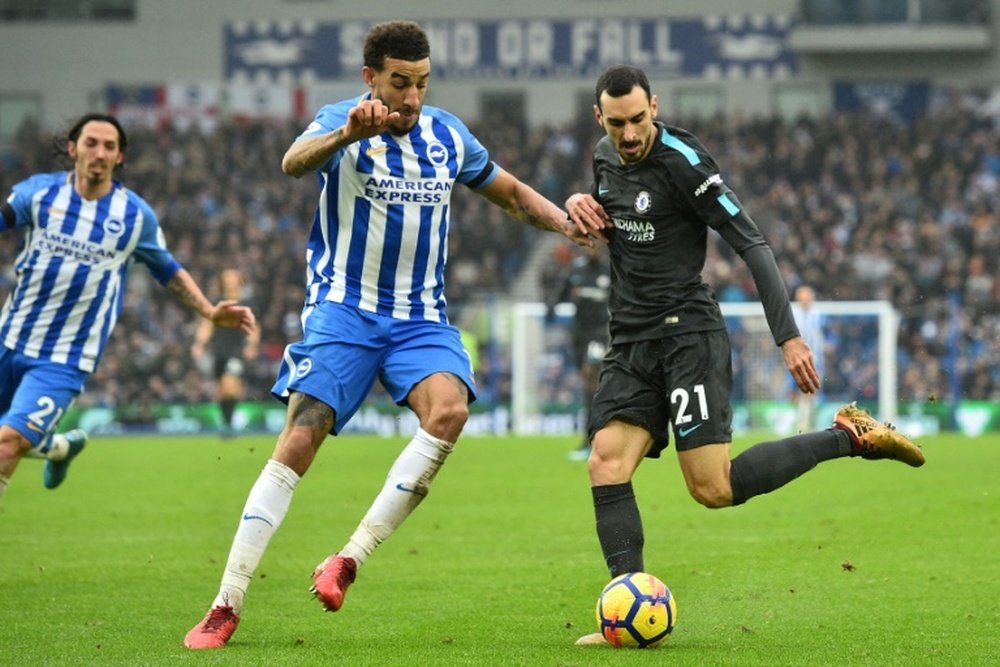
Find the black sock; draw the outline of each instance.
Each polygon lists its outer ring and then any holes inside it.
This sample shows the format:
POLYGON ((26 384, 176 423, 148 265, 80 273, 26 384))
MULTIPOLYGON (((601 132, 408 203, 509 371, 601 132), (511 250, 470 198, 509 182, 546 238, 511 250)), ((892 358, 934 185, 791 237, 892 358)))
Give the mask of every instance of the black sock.
POLYGON ((233 422, 233 417, 237 403, 237 399, 221 399, 219 403, 223 418, 223 422, 227 427, 231 427, 233 422))
POLYGON ((734 506, 744 503, 752 497, 770 492, 784 485, 813 468, 820 462, 850 455, 851 449, 849 435, 838 429, 829 429, 822 431, 798 435, 776 441, 760 443, 744 451, 732 460, 730 475, 734 506))
POLYGON ((629 572, 640 572, 644 570, 642 553, 644 539, 642 523, 631 482, 621 484, 605 485, 593 487, 592 492, 595 511, 597 532, 607 567, 612 577, 629 572))

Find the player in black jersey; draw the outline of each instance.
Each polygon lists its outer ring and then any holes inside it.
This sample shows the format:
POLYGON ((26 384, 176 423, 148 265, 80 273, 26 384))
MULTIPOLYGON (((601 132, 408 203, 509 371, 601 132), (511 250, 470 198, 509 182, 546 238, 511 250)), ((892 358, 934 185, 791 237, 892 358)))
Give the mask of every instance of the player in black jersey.
MULTIPOLYGON (((575 309, 572 326, 572 353, 574 362, 581 376, 582 399, 586 407, 585 430, 590 422, 592 399, 596 389, 600 365, 608 347, 608 299, 610 284, 610 273, 606 253, 596 247, 583 250, 585 254, 574 259, 563 277, 558 293, 553 294, 548 305, 551 313, 556 303, 571 302, 575 309)), ((570 459, 582 461, 588 458, 590 451, 590 434, 585 432, 582 443, 568 454, 570 459)))
MULTIPOLYGON (((236 406, 245 397, 245 384, 244 377, 246 364, 256 358, 259 345, 259 328, 248 334, 238 330, 217 328, 209 321, 203 321, 198 327, 192 347, 192 356, 196 361, 202 358, 207 350, 211 351, 212 375, 216 382, 216 399, 222 415, 222 437, 232 437, 235 433, 233 420, 236 406)), ((220 272, 218 278, 219 289, 222 298, 241 302, 246 300, 245 285, 241 271, 230 268, 220 272)))
MULTIPOLYGON (((595 115, 606 134, 596 146, 593 157, 593 191, 571 195, 565 206, 576 225, 605 229, 611 260, 610 326, 611 348, 603 363, 589 426, 592 450, 588 463, 599 541, 611 576, 643 570, 644 531, 630 479, 644 457, 657 458, 668 443, 671 424, 680 465, 690 495, 709 509, 739 505, 753 497, 777 489, 826 460, 849 456, 896 459, 915 467, 924 464, 923 453, 912 442, 852 404, 838 409, 832 428, 755 445, 730 460, 732 375, 730 341, 714 291, 701 279, 710 228, 720 235, 750 267, 773 337, 800 392, 816 393, 820 381, 810 348, 799 334, 775 259, 762 234, 722 178, 716 163, 702 143, 687 131, 656 122, 657 103, 644 72, 628 65, 608 69, 597 81, 595 115)), ((577 643, 603 643, 598 633, 581 638, 577 643)))

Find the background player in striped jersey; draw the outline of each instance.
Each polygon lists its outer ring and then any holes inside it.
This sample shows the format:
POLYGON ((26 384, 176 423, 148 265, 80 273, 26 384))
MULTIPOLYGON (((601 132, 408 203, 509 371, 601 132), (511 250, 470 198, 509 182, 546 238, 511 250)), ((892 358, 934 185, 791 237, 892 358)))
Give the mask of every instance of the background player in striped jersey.
MULTIPOLYGON (((824 317, 815 308, 815 291, 811 286, 803 284, 796 288, 792 311, 797 326, 803 338, 813 352, 818 375, 822 378, 824 374, 826 344, 824 330, 824 317)), ((792 396, 796 407, 796 431, 802 433, 815 427, 820 392, 804 393, 795 391, 792 396)))
MULTIPOLYGON (((714 292, 702 279, 709 229, 715 230, 750 267, 773 337, 800 391, 813 394, 820 386, 811 350, 796 328, 785 286, 768 244, 733 192, 726 185, 712 156, 698 139, 686 131, 656 122, 657 101, 642 70, 629 66, 615 66, 600 76, 596 88, 595 117, 606 133, 593 151, 594 191, 572 195, 565 204, 572 218, 582 225, 612 225, 608 233, 612 280, 609 304, 611 348, 604 359, 589 426, 592 450, 588 463, 599 543, 611 576, 644 570, 644 533, 631 479, 644 457, 657 458, 668 443, 672 424, 681 470, 691 497, 710 509, 739 505, 755 496, 773 491, 827 460, 847 456, 898 459, 914 467, 924 464, 923 454, 913 443, 852 405, 839 409, 832 428, 756 445, 730 459, 732 366, 729 336, 714 292)), ((604 643, 601 633, 583 636, 577 643, 604 643)))
MULTIPOLYGON (((314 593, 328 611, 338 610, 357 570, 377 546, 391 535, 427 494, 430 485, 463 429, 476 390, 468 354, 461 344, 459 331, 448 322, 443 283, 451 190, 458 183, 466 185, 526 224, 561 233, 584 246, 594 245, 586 229, 570 222, 564 211, 491 161, 487 151, 458 118, 443 109, 423 104, 432 69, 427 35, 413 22, 395 21, 375 26, 365 38, 362 76, 369 92, 359 97, 323 107, 282 159, 284 173, 297 177, 316 171, 321 193, 307 252, 307 288, 303 313, 304 339, 287 347, 273 394, 288 403, 286 423, 270 459, 250 492, 240 519, 218 593, 207 615, 184 638, 188 648, 223 647, 237 627, 247 586, 270 539, 287 512, 295 486, 310 465, 327 434, 339 432, 359 407, 377 377, 398 404, 408 406, 419 417, 419 429, 391 467, 383 488, 348 542, 314 571, 314 593)), ((600 227, 589 232, 600 238, 600 227)))
POLYGON ((17 184, 0 209, 0 230, 24 229, 23 242, 15 264, 16 281, 0 316, 0 496, 23 455, 47 458, 43 478, 46 488, 56 488, 65 478, 70 461, 82 450, 87 436, 80 430, 53 436, 61 417, 83 390, 86 379, 95 370, 122 307, 127 266, 133 258, 146 265, 156 279, 184 305, 216 325, 250 331, 256 326, 253 311, 232 301, 209 302, 191 276, 170 254, 156 216, 145 200, 112 178, 115 169, 123 164, 127 142, 125 133, 115 117, 91 113, 80 118, 67 134, 66 151, 73 164, 73 171, 37 174, 17 184))

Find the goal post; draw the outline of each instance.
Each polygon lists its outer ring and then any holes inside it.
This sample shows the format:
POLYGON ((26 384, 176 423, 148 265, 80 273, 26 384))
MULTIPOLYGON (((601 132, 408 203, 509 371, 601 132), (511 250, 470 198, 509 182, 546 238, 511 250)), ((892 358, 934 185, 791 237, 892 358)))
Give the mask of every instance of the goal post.
MULTIPOLYGON (((872 408, 883 421, 895 421, 898 402, 897 349, 899 314, 887 300, 875 301, 816 301, 812 307, 822 316, 826 350, 813 350, 814 356, 823 355, 818 363, 823 373, 822 397, 825 402, 840 403, 856 401, 872 408)), ((733 340, 734 364, 762 368, 785 378, 786 398, 790 398, 792 391, 791 380, 778 348, 774 345, 761 302, 723 302, 721 308, 733 340), (734 331, 743 327, 757 335, 738 342, 734 331)), ((767 400, 776 398, 764 391, 750 393, 749 399, 767 400)))
MULTIPOLYGON (((570 303, 558 304, 550 314, 543 303, 512 303, 511 356, 511 427, 516 434, 574 433, 583 431, 584 400, 579 374, 573 365, 570 340, 574 310, 570 303)), ((818 425, 829 423, 837 406, 854 400, 886 422, 897 418, 897 359, 898 313, 888 301, 816 301, 814 307, 823 319, 826 341, 825 350, 814 350, 814 355, 822 355, 822 386, 818 425)), ((758 302, 727 302, 720 304, 731 336, 734 373, 734 431, 768 430, 779 433, 792 433, 794 420, 793 383, 767 325, 762 305, 758 302)))

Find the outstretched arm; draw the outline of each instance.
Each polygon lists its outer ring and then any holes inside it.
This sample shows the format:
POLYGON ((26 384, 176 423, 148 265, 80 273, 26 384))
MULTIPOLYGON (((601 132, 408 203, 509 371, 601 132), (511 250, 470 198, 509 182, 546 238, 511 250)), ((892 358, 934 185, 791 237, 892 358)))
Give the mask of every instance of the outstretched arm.
POLYGON ((214 305, 207 299, 203 292, 186 269, 181 268, 164 286, 184 305, 204 318, 211 321, 214 325, 229 328, 239 328, 249 335, 253 332, 256 325, 255 316, 250 308, 238 305, 235 300, 223 300, 214 305))
POLYGON ((765 311, 765 316, 775 342, 781 347, 784 361, 802 393, 811 394, 819 390, 820 380, 812 352, 800 333, 793 316, 787 291, 772 251, 751 219, 741 211, 728 223, 718 229, 719 233, 730 246, 739 253, 750 269, 759 296, 765 311))
POLYGON ((379 100, 368 99, 363 100, 349 111, 346 124, 326 134, 297 139, 287 150, 282 160, 282 170, 286 174, 297 178, 311 171, 315 171, 330 159, 340 149, 356 141, 377 135, 386 130, 390 124, 399 118, 399 112, 392 112, 379 100))
POLYGON ((600 229, 589 229, 570 220, 566 212, 505 170, 500 169, 498 175, 486 186, 476 191, 493 203, 504 209, 509 215, 522 222, 542 230, 559 232, 579 245, 587 247, 594 247, 594 237, 605 240, 600 229))

